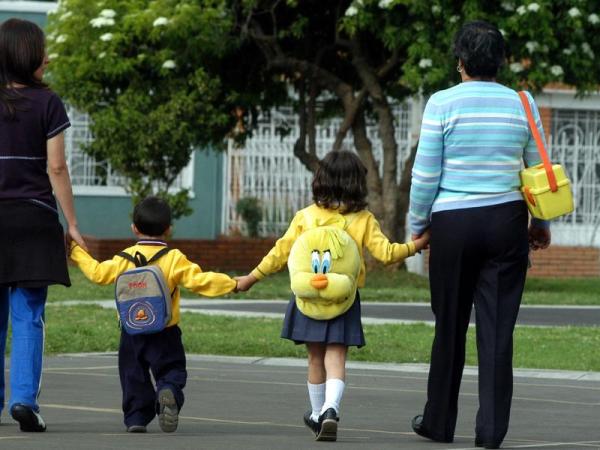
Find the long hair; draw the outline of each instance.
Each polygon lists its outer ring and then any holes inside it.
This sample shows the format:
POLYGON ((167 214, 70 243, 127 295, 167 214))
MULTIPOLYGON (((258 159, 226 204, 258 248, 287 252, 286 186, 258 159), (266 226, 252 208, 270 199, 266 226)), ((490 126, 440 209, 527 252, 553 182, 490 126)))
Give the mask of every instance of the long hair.
POLYGON ((33 87, 47 87, 44 83, 34 76, 35 71, 43 64, 45 53, 45 39, 43 31, 34 22, 13 18, 4 22, 0 27, 0 104, 3 108, 5 117, 10 119, 14 118, 17 102, 23 98, 11 84, 17 83, 33 87))
POLYGON ((357 155, 349 151, 331 151, 319 163, 312 182, 313 201, 321 207, 335 209, 340 207, 344 213, 361 211, 367 207, 366 199, 368 192, 366 180, 367 169, 357 155))

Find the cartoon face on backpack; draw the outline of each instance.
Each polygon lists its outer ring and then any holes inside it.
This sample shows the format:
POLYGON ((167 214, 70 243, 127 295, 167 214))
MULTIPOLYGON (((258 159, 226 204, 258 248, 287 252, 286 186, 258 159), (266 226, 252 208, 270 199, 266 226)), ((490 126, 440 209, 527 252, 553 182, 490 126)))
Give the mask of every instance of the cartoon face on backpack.
POLYGON ((305 231, 298 237, 292 247, 288 260, 291 288, 296 297, 296 303, 301 312, 314 319, 321 320, 326 320, 343 313, 352 306, 356 293, 358 276, 360 269, 360 255, 356 243, 345 230, 334 226, 322 226, 305 231))

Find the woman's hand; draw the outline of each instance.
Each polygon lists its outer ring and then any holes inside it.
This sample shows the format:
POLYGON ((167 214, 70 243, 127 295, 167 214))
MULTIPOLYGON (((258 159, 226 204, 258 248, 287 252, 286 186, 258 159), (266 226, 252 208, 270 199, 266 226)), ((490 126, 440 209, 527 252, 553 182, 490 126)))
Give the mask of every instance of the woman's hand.
POLYGON ((85 242, 78 229, 77 225, 69 225, 67 235, 66 241, 68 246, 68 250, 70 250, 70 243, 72 239, 74 241, 87 252, 88 250, 87 246, 85 242))
POLYGON ((528 237, 529 235, 529 246, 531 250, 547 249, 551 242, 551 233, 549 228, 543 228, 531 225, 529 228, 528 237))

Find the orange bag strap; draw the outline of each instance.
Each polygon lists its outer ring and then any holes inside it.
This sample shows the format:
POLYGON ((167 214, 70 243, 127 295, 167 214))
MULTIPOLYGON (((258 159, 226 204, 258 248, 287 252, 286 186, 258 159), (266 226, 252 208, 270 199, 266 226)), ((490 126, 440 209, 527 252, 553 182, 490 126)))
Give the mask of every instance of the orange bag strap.
POLYGON ((540 134, 535 122, 528 99, 524 91, 519 91, 518 93, 526 113, 529 125, 533 136, 537 146, 538 152, 542 160, 546 173, 551 191, 555 193, 558 189, 555 175, 552 169, 552 165, 549 159, 547 152, 545 148, 540 134))

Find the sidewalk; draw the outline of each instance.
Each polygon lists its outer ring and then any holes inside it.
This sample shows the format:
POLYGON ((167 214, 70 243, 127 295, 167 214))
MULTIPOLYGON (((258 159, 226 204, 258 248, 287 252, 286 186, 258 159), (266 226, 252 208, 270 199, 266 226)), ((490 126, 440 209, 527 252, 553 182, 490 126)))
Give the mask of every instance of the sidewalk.
MULTIPOLYGON (((112 354, 63 355, 47 358, 45 363, 41 411, 48 426, 47 433, 22 433, 4 411, 0 428, 0 445, 3 450, 60 450, 140 448, 147 450, 179 449, 320 450, 334 446, 350 450, 374 449, 379 450, 474 450, 474 420, 478 405, 477 380, 470 369, 466 371, 461 388, 457 429, 454 444, 434 443, 416 436, 409 427, 411 418, 422 411, 426 396, 426 367, 422 365, 371 364, 351 363, 348 368, 347 389, 343 400, 338 442, 334 444, 316 442, 302 423, 302 416, 308 405, 305 360, 270 358, 241 358, 204 355, 188 355, 188 384, 185 390, 186 402, 181 414, 178 432, 171 434, 161 433, 155 420, 146 435, 132 435, 124 432, 116 356, 112 354)), ((600 381, 571 378, 536 378, 519 371, 516 375, 510 430, 503 445, 504 449, 581 449, 600 448, 598 429, 600 381)))

